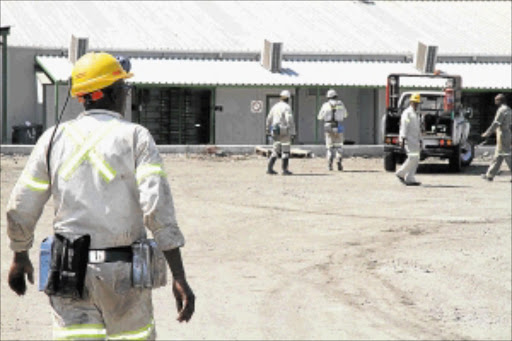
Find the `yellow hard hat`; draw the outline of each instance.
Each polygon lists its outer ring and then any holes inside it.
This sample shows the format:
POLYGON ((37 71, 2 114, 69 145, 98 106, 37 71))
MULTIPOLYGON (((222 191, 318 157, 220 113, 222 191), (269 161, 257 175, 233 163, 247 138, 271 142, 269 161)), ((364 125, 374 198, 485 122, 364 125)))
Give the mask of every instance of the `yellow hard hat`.
POLYGON ((71 94, 73 97, 80 96, 108 87, 118 80, 132 77, 133 73, 127 73, 122 67, 115 57, 107 53, 101 52, 99 53, 91 52, 84 55, 76 62, 72 71, 72 83, 71 94))
POLYGON ((420 98, 420 94, 418 93, 413 93, 412 95, 411 93, 410 100, 408 101, 413 102, 419 103, 421 102, 420 98))

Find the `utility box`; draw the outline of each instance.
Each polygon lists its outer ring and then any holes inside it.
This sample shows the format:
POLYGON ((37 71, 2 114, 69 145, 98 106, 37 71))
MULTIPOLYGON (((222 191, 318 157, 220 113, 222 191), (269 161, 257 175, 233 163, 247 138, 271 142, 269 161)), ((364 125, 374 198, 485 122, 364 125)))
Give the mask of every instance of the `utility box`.
POLYGON ((13 131, 12 132, 12 144, 16 144, 31 145, 36 144, 37 141, 42 134, 43 126, 40 124, 33 124, 27 123, 24 125, 18 125, 12 126, 13 131))
POLYGON ((274 73, 280 72, 281 68, 282 56, 282 48, 283 44, 280 42, 272 42, 266 39, 264 41, 264 45, 262 50, 260 64, 266 69, 274 73))
POLYGON ((434 73, 435 67, 437 60, 438 46, 430 45, 420 42, 419 41, 415 58, 415 66, 420 72, 425 73, 434 73))

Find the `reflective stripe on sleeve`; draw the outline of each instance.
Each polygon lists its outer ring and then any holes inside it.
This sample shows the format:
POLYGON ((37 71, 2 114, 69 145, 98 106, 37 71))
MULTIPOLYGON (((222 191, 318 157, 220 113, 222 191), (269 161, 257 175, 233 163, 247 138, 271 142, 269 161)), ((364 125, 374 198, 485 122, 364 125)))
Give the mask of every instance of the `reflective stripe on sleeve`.
POLYGON ((152 331, 154 327, 154 320, 152 320, 149 324, 139 329, 132 331, 125 332, 112 335, 109 335, 108 338, 110 340, 145 340, 150 336, 152 331))
POLYGON ((22 175, 22 180, 25 185, 25 186, 34 191, 44 191, 48 190, 49 186, 49 181, 47 181, 33 177, 30 176, 26 174, 22 175))
POLYGON ((144 164, 140 166, 139 166, 136 171, 136 177, 138 185, 139 183, 147 177, 151 175, 159 175, 164 177, 167 175, 166 174, 161 164, 144 164))
POLYGON ((103 324, 86 324, 78 325, 72 325, 67 327, 59 328, 54 328, 53 335, 55 340, 62 340, 85 339, 106 339, 106 330, 103 324))
POLYGON ((414 156, 412 157, 417 156, 418 156, 419 158, 420 154, 421 153, 407 153, 408 156, 414 156))

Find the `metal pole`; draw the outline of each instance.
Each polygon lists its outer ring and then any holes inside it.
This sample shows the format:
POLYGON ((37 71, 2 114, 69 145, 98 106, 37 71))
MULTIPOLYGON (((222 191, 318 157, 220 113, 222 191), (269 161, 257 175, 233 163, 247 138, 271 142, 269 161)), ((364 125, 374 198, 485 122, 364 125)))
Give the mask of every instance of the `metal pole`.
POLYGON ((216 103, 216 88, 212 88, 211 93, 210 115, 210 135, 209 140, 210 144, 215 144, 215 119, 216 113, 215 109, 216 103))
POLYGON ((316 92, 316 111, 314 116, 315 118, 315 144, 318 144, 318 121, 316 116, 319 110, 319 97, 320 95, 319 88, 317 85, 316 92))
POLYGON ((299 92, 300 88, 298 87, 296 87, 295 92, 295 100, 294 102, 295 106, 294 110, 296 119, 296 134, 294 143, 297 144, 299 139, 299 92))
POLYGON ((2 143, 7 143, 7 70, 7 46, 8 48, 7 41, 7 36, 9 33, 9 28, 2 33, 2 143))
POLYGON ((55 105, 54 109, 55 113, 54 124, 55 125, 58 119, 58 115, 59 99, 59 84, 57 80, 54 85, 55 97, 55 105))

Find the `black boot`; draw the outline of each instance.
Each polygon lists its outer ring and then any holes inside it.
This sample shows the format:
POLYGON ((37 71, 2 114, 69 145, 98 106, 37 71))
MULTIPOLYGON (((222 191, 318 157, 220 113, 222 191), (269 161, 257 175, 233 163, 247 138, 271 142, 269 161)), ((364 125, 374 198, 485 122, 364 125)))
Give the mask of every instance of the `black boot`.
POLYGON ((283 158, 282 161, 282 175, 289 175, 293 174, 288 170, 289 161, 289 158, 283 158))
POLYGON ((276 157, 270 157, 269 160, 268 165, 267 174, 274 175, 278 173, 272 169, 275 163, 276 159, 276 157))
POLYGON ((337 164, 338 171, 343 171, 343 167, 341 161, 338 161, 337 164))
POLYGON ((333 164, 332 159, 329 159, 328 162, 328 170, 331 171, 333 170, 333 164))

